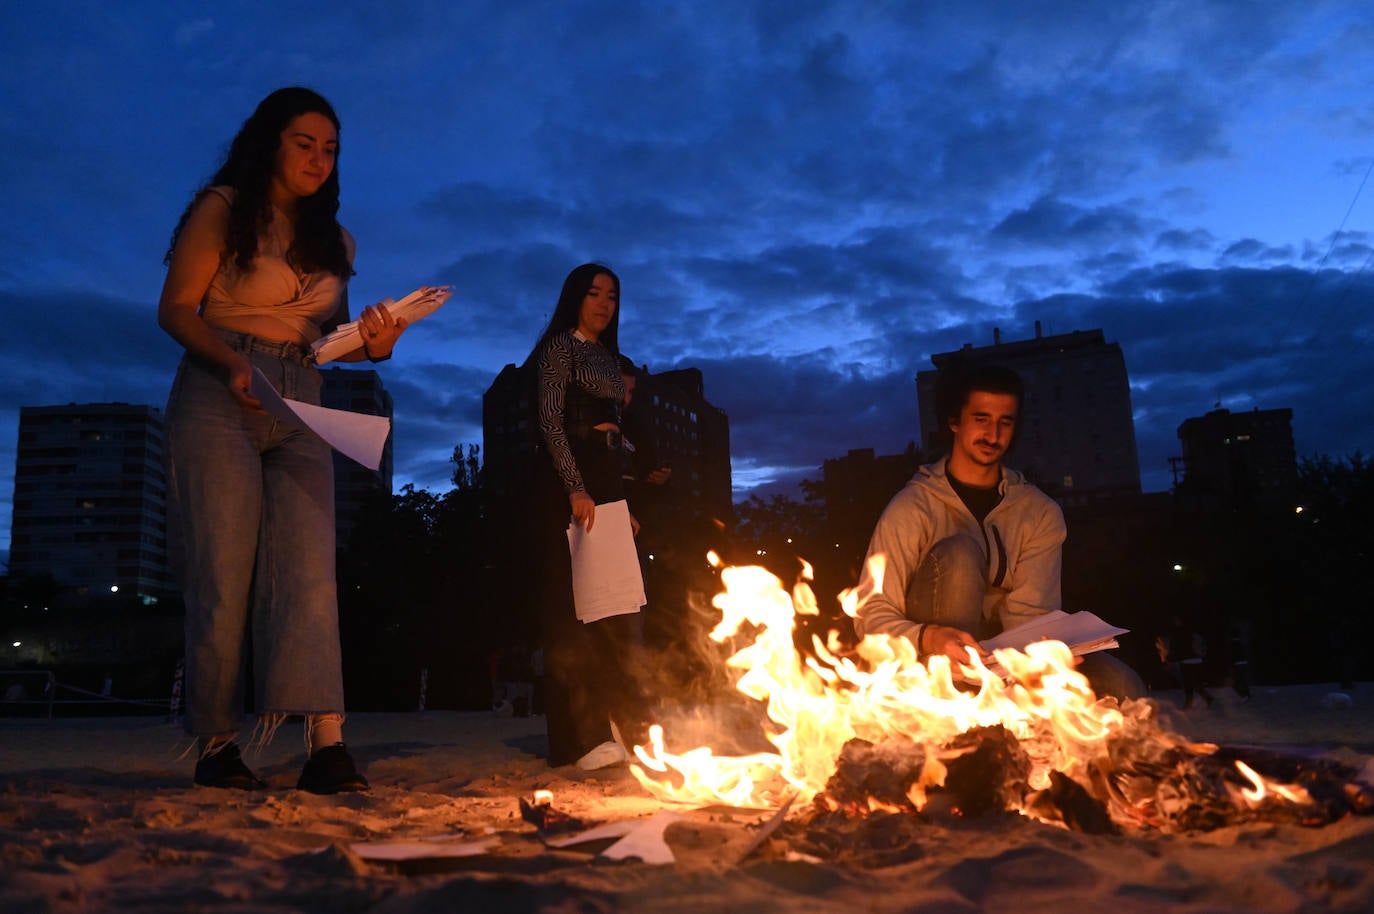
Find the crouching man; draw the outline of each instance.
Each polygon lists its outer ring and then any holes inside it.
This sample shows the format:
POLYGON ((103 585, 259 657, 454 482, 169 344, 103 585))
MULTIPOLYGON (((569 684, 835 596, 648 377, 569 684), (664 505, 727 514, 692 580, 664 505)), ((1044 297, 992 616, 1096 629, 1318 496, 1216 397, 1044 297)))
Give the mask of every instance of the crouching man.
MULTIPOLYGON (((856 609, 857 635, 884 634, 909 638, 922 661, 937 654, 967 663, 969 646, 982 655, 977 642, 1061 607, 1061 553, 1067 530, 1060 507, 1016 471, 1003 466, 1003 458, 1014 437, 1023 394, 1021 379, 1013 370, 993 365, 952 366, 943 370, 936 386, 936 409, 952 437, 947 458, 922 467, 886 507, 871 538, 867 556, 885 556, 881 588, 877 587, 866 564, 858 592, 867 595, 856 609)), ((1143 682, 1129 666, 1104 651, 1085 656, 1078 668, 1098 695, 1137 699, 1145 694, 1143 682)))

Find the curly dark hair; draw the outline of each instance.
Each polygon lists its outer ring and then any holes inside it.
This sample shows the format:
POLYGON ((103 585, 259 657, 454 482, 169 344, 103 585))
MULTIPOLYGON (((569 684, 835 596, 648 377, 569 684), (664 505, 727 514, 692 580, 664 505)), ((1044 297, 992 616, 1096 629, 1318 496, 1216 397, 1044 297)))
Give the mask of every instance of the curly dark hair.
MULTIPOLYGON (((597 263, 587 263, 574 268, 566 277, 554 312, 531 352, 531 358, 536 357, 550 338, 560 333, 577 329, 582 304, 596 277, 603 274, 611 278, 618 301, 620 293, 620 280, 616 273, 608 267, 597 263)), ((621 307, 617 306, 609 324, 597 340, 615 356, 619 357, 618 338, 618 325, 621 307)))
MULTIPOLYGON (((339 131, 340 122, 331 104, 319 94, 302 86, 278 89, 263 99, 232 140, 226 159, 208 183, 200 188, 177 222, 164 263, 169 264, 178 239, 196 203, 213 186, 228 186, 235 190, 229 218, 227 247, 240 269, 248 269, 257 252, 259 232, 274 218, 268 193, 283 132, 293 119, 305 113, 318 113, 328 118, 339 131)), ((339 174, 337 158, 329 177, 316 193, 299 201, 295 216, 294 239, 286 258, 293 266, 305 272, 327 271, 344 278, 353 275, 337 214, 339 203, 339 174)))

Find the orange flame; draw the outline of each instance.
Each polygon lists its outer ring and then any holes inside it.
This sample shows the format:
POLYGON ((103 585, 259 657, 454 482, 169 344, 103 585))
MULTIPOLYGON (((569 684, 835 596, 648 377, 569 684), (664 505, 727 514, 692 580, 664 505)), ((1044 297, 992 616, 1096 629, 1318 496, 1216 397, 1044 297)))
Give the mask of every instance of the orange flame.
POLYGON ((1307 805, 1312 802, 1311 796, 1305 788, 1294 784, 1286 784, 1266 779, 1243 761, 1235 760, 1236 769, 1251 783, 1251 787, 1237 789, 1245 804, 1252 808, 1259 806, 1270 794, 1291 803, 1307 805))
MULTIPOLYGON (((762 705, 770 722, 762 731, 775 750, 740 756, 718 755, 707 745, 676 754, 667 749, 662 725, 651 726, 649 746, 635 746, 631 773, 653 796, 666 801, 757 806, 779 805, 785 795, 808 802, 824 789, 848 740, 907 742, 923 749, 924 769, 907 796, 916 809, 924 808, 927 787, 943 785, 952 751, 942 747, 954 737, 973 728, 1001 725, 1015 736, 1032 761, 1029 786, 1038 791, 1048 786, 1052 769, 1085 783, 1111 766, 1110 740, 1130 728, 1150 735, 1163 745, 1185 745, 1201 755, 1217 750, 1158 729, 1149 702, 1128 702, 1123 708, 1113 698, 1097 699, 1066 645, 1056 641, 1036 642, 1021 651, 1002 649, 992 654, 1000 673, 991 672, 973 651, 957 668, 941 655, 919 664, 914 647, 905 637, 867 636, 856 648, 857 659, 843 655, 835 631, 824 643, 813 637, 813 657, 802 658, 792 643, 795 614, 819 614, 808 564, 789 596, 778 578, 761 567, 725 567, 713 552, 707 558, 720 571, 724 589, 712 602, 723 616, 708 637, 721 644, 749 628, 755 637, 725 662, 739 673, 734 687, 762 705)), ((1297 804, 1313 802, 1305 788, 1269 781, 1238 760, 1235 765, 1252 787, 1229 787, 1238 808, 1254 809, 1270 795, 1297 804)), ((1146 807, 1123 803, 1112 808, 1125 819, 1139 824, 1161 823, 1146 807)), ((850 588, 839 596, 844 611, 853 617, 863 595, 850 588)), ((883 558, 870 559, 870 577, 881 587, 883 558)))
MULTIPOLYGON (((762 703, 773 726, 765 734, 776 750, 742 757, 716 756, 708 746, 677 754, 667 751, 661 726, 653 728, 649 747, 636 747, 633 775, 659 799, 693 803, 771 804, 786 792, 808 801, 826 785, 844 743, 856 737, 872 741, 903 739, 925 746, 933 757, 938 745, 971 728, 1001 724, 1023 742, 1035 763, 1030 785, 1044 788, 1051 768, 1069 773, 1095 756, 1124 718, 1114 700, 1099 701, 1077 671, 1069 649, 1056 641, 1031 644, 1024 653, 1001 649, 993 655, 1007 673, 1007 680, 991 672, 973 652, 957 670, 942 656, 921 665, 908 639, 869 635, 857 648, 859 662, 839 654, 833 632, 828 644, 813 638, 814 658, 801 658, 791 641, 796 606, 813 613, 817 602, 809 584, 809 565, 790 596, 779 579, 763 567, 722 567, 723 590, 712 603, 723 615, 709 637, 720 644, 750 625, 758 635, 726 661, 729 667, 740 671, 735 688, 762 703)), ((852 615, 860 597, 852 590, 840 595, 843 608, 852 615)), ((709 560, 719 568, 721 560, 713 553, 709 560)), ((882 567, 872 568, 880 581, 882 567)))

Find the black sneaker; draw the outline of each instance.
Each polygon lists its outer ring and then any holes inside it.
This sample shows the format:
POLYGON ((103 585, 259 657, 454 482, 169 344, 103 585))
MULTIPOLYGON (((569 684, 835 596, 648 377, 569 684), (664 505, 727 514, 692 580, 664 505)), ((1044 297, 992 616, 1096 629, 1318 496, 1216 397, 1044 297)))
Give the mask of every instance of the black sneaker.
POLYGON ((298 789, 321 795, 330 795, 342 792, 358 792, 368 790, 369 784, 365 778, 357 769, 343 742, 316 750, 308 759, 296 785, 298 789))
POLYGON ((194 783, 201 786, 229 789, 252 790, 265 788, 267 784, 253 773, 242 760, 239 748, 236 743, 230 742, 215 752, 198 760, 195 768, 194 783))

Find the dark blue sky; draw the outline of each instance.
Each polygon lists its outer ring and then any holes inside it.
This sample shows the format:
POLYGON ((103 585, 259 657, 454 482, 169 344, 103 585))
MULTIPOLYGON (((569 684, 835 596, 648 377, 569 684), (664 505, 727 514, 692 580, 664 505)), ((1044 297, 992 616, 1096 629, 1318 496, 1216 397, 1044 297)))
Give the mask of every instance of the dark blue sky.
POLYGON ((396 403, 397 483, 445 491, 453 445, 480 442, 480 396, 502 365, 524 358, 572 265, 600 258, 622 274, 623 348, 654 372, 692 364, 704 370, 707 396, 730 415, 737 495, 786 488, 853 446, 895 452, 917 437, 914 380, 933 352, 1033 335, 1099 328, 1126 352, 1145 489, 1167 489, 1178 424, 1219 404, 1234 410, 1291 407, 1300 454, 1374 452, 1370 271, 1374 187, 1363 187, 1374 158, 1374 13, 1367 2, 696 2, 232 3, 54 2, 0 9, 0 252, 0 528, 7 546, 18 406, 109 400, 163 405, 178 351, 154 324, 169 229, 258 99, 281 84, 307 84, 329 96, 342 117, 342 219, 358 240, 353 307, 435 282, 455 285, 455 299, 406 335, 382 373, 396 403))

